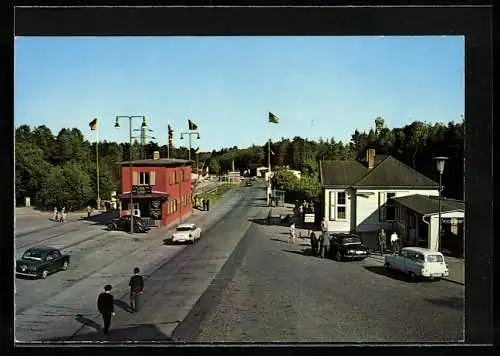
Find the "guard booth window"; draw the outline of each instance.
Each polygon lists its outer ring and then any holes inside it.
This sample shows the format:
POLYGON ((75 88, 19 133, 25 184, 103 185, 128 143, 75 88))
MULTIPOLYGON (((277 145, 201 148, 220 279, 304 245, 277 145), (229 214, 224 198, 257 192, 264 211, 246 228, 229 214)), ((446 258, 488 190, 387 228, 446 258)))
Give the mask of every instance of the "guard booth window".
POLYGON ((150 176, 149 172, 140 172, 139 177, 139 184, 142 185, 150 185, 150 176))

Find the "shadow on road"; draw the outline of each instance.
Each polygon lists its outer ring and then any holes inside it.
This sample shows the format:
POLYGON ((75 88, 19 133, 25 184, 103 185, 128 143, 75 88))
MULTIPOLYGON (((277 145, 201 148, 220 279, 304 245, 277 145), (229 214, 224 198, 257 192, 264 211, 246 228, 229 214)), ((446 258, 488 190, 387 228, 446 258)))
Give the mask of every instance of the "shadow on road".
POLYGON ((313 256, 311 248, 305 248, 307 249, 302 249, 301 251, 293 250, 289 250, 285 249, 282 251, 286 252, 300 255, 307 256, 313 256))
POLYGON ((135 325, 128 327, 113 329, 113 323, 111 323, 110 335, 104 335, 101 330, 98 331, 61 338, 50 339, 49 342, 74 341, 107 341, 112 342, 135 341, 171 341, 171 338, 167 337, 156 325, 152 324, 135 325))
POLYGON ((86 215, 80 217, 80 220, 84 220, 94 222, 94 225, 103 225, 110 221, 111 220, 119 217, 119 212, 118 210, 114 210, 112 211, 111 211, 100 213, 93 215, 89 218, 88 219, 86 215))
POLYGON ((96 330, 97 331, 101 331, 101 325, 98 324, 92 320, 87 318, 80 314, 78 314, 77 316, 76 314, 75 320, 86 326, 90 327, 96 330))
POLYGON ((464 298, 452 297, 447 297, 449 298, 431 299, 425 298, 426 301, 433 304, 450 308, 457 310, 463 310, 464 308, 464 298))
POLYGON ((125 302, 121 300, 114 300, 114 304, 118 307, 125 311, 129 313, 132 313, 132 310, 129 305, 125 302))
POLYGON ((289 241, 287 240, 280 239, 274 238, 269 239, 272 241, 276 241, 285 243, 289 243, 289 241))
POLYGON ((364 268, 374 273, 388 277, 393 279, 402 281, 407 282, 424 282, 429 283, 435 281, 431 279, 416 279, 414 280, 410 278, 410 276, 405 273, 404 273, 397 271, 392 270, 388 270, 383 266, 364 266, 364 268))

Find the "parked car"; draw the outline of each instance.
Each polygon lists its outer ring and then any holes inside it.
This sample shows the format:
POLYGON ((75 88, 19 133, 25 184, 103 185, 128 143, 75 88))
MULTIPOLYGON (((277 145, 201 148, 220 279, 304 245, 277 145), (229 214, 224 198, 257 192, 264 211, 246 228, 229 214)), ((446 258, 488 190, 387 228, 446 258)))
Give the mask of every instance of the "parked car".
POLYGON ((409 275, 413 280, 419 277, 440 279, 449 275, 449 270, 442 253, 425 248, 417 247, 405 247, 399 252, 392 254, 386 254, 384 257, 384 264, 387 269, 400 271, 409 275))
MULTIPOLYGON (((106 224, 110 231, 117 230, 129 232, 130 230, 130 222, 131 216, 125 215, 118 218, 113 219, 106 224)), ((144 233, 150 230, 151 228, 147 226, 144 220, 137 216, 133 216, 134 224, 134 232, 139 232, 144 233)))
POLYGON ((201 235, 201 230, 196 224, 190 223, 186 223, 184 224, 180 224, 176 229, 172 236, 172 242, 176 243, 179 242, 189 242, 194 243, 195 241, 200 239, 201 235))
POLYGON ((51 246, 40 245, 40 246, 33 247, 26 250, 20 259, 16 260, 16 275, 39 278, 45 279, 51 273, 61 270, 67 270, 69 265, 70 256, 66 254, 62 254, 60 250, 51 246))
POLYGON ((362 260, 369 256, 369 249, 362 243, 361 239, 358 235, 345 233, 346 234, 339 233, 335 233, 330 235, 330 242, 329 257, 334 257, 337 261, 352 260, 362 260))

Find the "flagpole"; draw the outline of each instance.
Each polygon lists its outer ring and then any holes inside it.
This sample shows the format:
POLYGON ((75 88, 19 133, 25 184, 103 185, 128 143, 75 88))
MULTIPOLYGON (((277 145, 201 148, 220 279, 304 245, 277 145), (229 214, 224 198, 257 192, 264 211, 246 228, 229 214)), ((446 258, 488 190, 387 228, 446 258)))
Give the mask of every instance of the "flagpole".
POLYGON ((167 136, 168 134, 167 145, 167 157, 169 160, 170 156, 170 124, 168 120, 167 123, 167 129, 168 133, 167 136))
POLYGON ((100 196, 100 185, 99 180, 100 182, 99 162, 99 123, 97 120, 96 127, 96 165, 97 185, 97 202, 96 200, 97 205, 97 209, 100 210, 100 201, 101 203, 100 196))
POLYGON ((269 132, 268 151, 268 173, 267 192, 267 205, 270 206, 270 197, 271 191, 270 187, 271 181, 271 136, 271 124, 272 123, 268 122, 269 128, 269 132))

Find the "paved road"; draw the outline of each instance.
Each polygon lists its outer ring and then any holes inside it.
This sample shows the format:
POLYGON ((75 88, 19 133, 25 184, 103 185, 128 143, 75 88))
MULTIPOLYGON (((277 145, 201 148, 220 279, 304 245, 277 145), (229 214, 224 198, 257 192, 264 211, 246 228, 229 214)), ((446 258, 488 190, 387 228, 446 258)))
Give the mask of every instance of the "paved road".
POLYGON ((214 341, 247 342, 285 341, 292 342, 308 341, 319 342, 397 342, 456 341, 463 340, 463 315, 464 287, 444 281, 411 283, 403 275, 387 274, 378 260, 370 258, 362 262, 347 262, 341 263, 331 260, 323 260, 309 255, 309 241, 300 239, 295 246, 287 243, 287 227, 260 225, 256 223, 250 226, 238 247, 217 277, 216 281, 205 293, 187 317, 174 332, 173 339, 179 341, 209 342, 214 341))
MULTIPOLYGON (((118 299, 127 294, 129 277, 134 266, 138 266, 146 278, 180 252, 187 247, 180 245, 165 245, 164 241, 170 233, 163 229, 155 229, 147 234, 130 235, 122 232, 108 232, 103 225, 89 221, 81 220, 75 215, 74 220, 63 224, 58 224, 48 221, 48 216, 41 215, 36 219, 17 218, 16 255, 20 255, 29 247, 43 242, 60 248, 71 255, 70 270, 51 275, 45 280, 34 280, 15 278, 15 306, 16 310, 15 335, 17 341, 31 341, 55 339, 73 335, 85 330, 85 324, 98 318, 95 302, 104 285, 108 283, 114 285, 113 292, 118 299)), ((241 193, 229 191, 220 204, 215 204, 209 213, 195 211, 189 220, 197 223, 204 229, 212 225, 237 204, 245 196, 241 193)))

